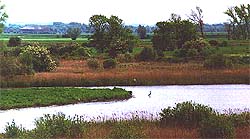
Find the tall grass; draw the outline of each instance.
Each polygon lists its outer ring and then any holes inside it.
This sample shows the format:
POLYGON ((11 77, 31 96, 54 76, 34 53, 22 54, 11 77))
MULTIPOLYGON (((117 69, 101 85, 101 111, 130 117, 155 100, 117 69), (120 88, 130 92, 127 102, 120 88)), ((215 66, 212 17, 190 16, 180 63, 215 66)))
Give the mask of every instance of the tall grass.
POLYGON ((175 64, 160 62, 144 62, 126 63, 122 63, 118 64, 116 68, 112 69, 104 70, 105 69, 93 70, 87 66, 87 62, 82 60, 62 60, 59 67, 53 72, 49 72, 37 73, 33 76, 18 76, 14 78, 2 78, 0 82, 0 87, 14 87, 47 86, 96 86, 119 85, 170 85, 205 84, 250 84, 249 78, 250 68, 247 66, 236 67, 228 69, 213 69, 209 70, 204 68, 202 63, 183 63, 175 64))

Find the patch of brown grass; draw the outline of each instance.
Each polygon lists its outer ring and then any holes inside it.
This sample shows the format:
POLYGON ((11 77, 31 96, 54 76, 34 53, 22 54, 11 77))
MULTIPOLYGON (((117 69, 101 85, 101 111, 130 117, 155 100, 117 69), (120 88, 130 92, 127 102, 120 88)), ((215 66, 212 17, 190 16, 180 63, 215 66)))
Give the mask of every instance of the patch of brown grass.
POLYGON ((54 83, 58 84, 62 86, 66 84, 73 86, 78 84, 84 85, 84 83, 78 83, 84 80, 88 80, 93 83, 90 85, 95 85, 95 82, 99 82, 99 84, 104 85, 120 85, 118 84, 127 85, 168 85, 173 84, 177 85, 184 84, 250 84, 250 67, 242 67, 230 69, 212 70, 208 70, 202 67, 202 63, 180 63, 154 62, 141 62, 125 63, 121 63, 114 69, 110 69, 106 70, 101 68, 102 69, 94 70, 88 68, 86 61, 82 60, 61 60, 59 66, 55 71, 51 72, 47 72, 37 73, 33 76, 19 76, 13 80, 19 82, 43 82, 54 83), (133 78, 137 80, 137 82, 133 82, 133 78))
POLYGON ((246 126, 244 127, 240 127, 236 128, 236 131, 235 138, 242 139, 250 139, 250 126, 246 126))

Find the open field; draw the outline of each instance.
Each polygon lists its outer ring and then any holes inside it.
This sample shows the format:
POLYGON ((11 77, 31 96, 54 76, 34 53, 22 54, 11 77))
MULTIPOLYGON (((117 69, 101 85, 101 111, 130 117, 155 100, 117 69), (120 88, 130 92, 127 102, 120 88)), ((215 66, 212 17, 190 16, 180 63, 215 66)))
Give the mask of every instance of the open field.
POLYGON ((95 70, 89 69, 85 60, 61 60, 59 66, 55 71, 51 72, 46 72, 36 73, 35 75, 27 76, 18 76, 13 78, 1 80, 1 87, 23 87, 46 86, 97 86, 120 85, 177 85, 200 84, 250 84, 249 77, 250 70, 249 66, 241 66, 233 68, 228 69, 212 70, 208 70, 203 67, 202 63, 177 63, 155 62, 143 62, 121 63, 115 69, 111 69, 107 70, 101 69, 95 70))
POLYGON ((115 100, 126 99, 130 98, 132 94, 129 92, 119 88, 109 89, 98 89, 76 88, 61 88, 57 87, 55 88, 30 88, 8 89, 1 89, 0 92, 0 110, 28 107, 37 107, 55 105, 71 104, 79 102, 104 101, 108 101, 115 100))

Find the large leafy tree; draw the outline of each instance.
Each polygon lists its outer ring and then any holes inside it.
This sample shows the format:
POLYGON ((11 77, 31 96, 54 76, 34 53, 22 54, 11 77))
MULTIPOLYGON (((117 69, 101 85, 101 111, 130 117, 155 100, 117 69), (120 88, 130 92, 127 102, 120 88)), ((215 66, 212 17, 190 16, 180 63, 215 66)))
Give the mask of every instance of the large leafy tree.
POLYGON ((111 57, 116 57, 119 52, 123 53, 130 50, 133 46, 133 42, 134 38, 132 34, 132 31, 126 28, 125 27, 123 23, 122 19, 120 19, 116 16, 112 16, 109 18, 105 17, 107 16, 99 15, 94 15, 90 18, 89 23, 90 21, 90 26, 94 31, 93 35, 91 36, 89 45, 95 47, 102 52, 108 52, 111 57))
POLYGON ((76 40, 77 38, 78 37, 79 37, 81 33, 81 29, 79 28, 70 28, 67 30, 67 34, 72 40, 76 40))
POLYGON ((0 1, 0 33, 2 33, 4 25, 4 23, 8 17, 8 16, 4 10, 5 6, 5 5, 2 4, 1 0, 0 1))
POLYGON ((154 31, 153 40, 152 38, 153 45, 156 49, 159 52, 167 50, 173 50, 177 48, 182 48, 184 43, 193 39, 197 39, 196 25, 188 20, 182 20, 179 15, 173 14, 172 14, 170 19, 167 21, 162 22, 158 22, 156 25, 157 27, 154 31))
POLYGON ((228 26, 228 32, 232 32, 232 35, 233 39, 249 39, 250 35, 250 4, 245 5, 243 4, 239 5, 241 6, 237 6, 229 8, 224 13, 228 15, 231 19, 230 20, 230 24, 228 26))

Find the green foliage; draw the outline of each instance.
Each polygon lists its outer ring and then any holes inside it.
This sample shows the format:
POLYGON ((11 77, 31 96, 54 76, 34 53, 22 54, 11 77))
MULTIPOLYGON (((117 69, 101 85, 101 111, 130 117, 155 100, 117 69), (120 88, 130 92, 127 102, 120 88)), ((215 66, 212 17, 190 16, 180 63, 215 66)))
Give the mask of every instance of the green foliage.
POLYGON ((204 63, 204 67, 210 69, 218 69, 229 68, 233 66, 233 64, 231 60, 224 56, 222 55, 224 54, 216 54, 212 55, 206 59, 204 63))
POLYGON ((81 138, 84 132, 84 130, 86 123, 81 117, 67 118, 66 117, 63 113, 59 113, 55 115, 54 114, 52 115, 47 114, 40 118, 35 121, 35 125, 36 127, 34 130, 35 139, 36 138, 42 138, 40 139, 47 138, 60 138, 64 137, 73 138, 81 138))
POLYGON ((162 22, 158 22, 156 25, 157 27, 154 33, 152 41, 153 43, 153 47, 157 49, 158 50, 164 51, 167 50, 173 50, 177 48, 182 48, 183 44, 187 41, 189 41, 194 39, 197 37, 196 28, 195 24, 194 24, 187 20, 181 20, 179 17, 178 19, 174 19, 169 21, 162 22))
POLYGON ((228 115, 228 120, 230 120, 233 124, 235 127, 248 126, 250 125, 250 112, 243 112, 239 114, 233 113, 228 115))
POLYGON ((117 138, 122 138, 120 139, 127 138, 132 139, 141 138, 145 138, 145 133, 143 133, 142 129, 143 128, 139 126, 141 125, 134 125, 130 123, 132 122, 128 121, 118 121, 115 125, 109 137, 112 138, 116 139, 117 138))
POLYGON ((5 132, 4 137, 7 138, 17 138, 23 135, 25 131, 24 128, 21 127, 16 125, 16 122, 15 124, 14 119, 11 124, 9 123, 8 122, 6 127, 5 125, 5 130, 4 128, 5 132))
POLYGON ((99 68, 100 68, 100 64, 98 60, 96 59, 95 59, 91 58, 93 59, 88 59, 87 64, 90 69, 94 69, 95 70, 99 68))
POLYGON ((43 106, 55 105, 70 104, 78 102, 90 102, 94 100, 101 101, 117 100, 130 98, 132 94, 129 92, 123 89, 98 89, 76 88, 61 88, 57 87, 53 88, 48 88, 44 87, 46 88, 28 88, 6 89, 1 89, 0 94, 0 109, 23 108, 21 107, 43 106))
POLYGON ((177 106, 172 108, 170 107, 163 109, 161 113, 159 113, 160 115, 160 121, 165 125, 172 124, 176 124, 188 126, 199 126, 202 120, 206 119, 212 115, 215 115, 215 111, 210 107, 199 104, 194 103, 190 102, 182 102, 184 103, 179 103, 175 105, 177 106))
POLYGON ((8 46, 11 47, 17 46, 21 46, 21 38, 17 37, 10 37, 9 41, 8 42, 8 46))
POLYGON ((226 118, 225 116, 221 115, 214 115, 210 116, 206 119, 201 122, 200 133, 202 138, 234 138, 234 127, 231 121, 226 118))
POLYGON ((101 52, 108 52, 109 54, 112 58, 116 57, 118 53, 124 53, 132 50, 132 49, 134 45, 134 38, 132 34, 132 31, 127 28, 123 25, 123 21, 116 16, 112 16, 109 18, 105 17, 107 16, 99 15, 93 15, 90 19, 90 25, 93 30, 94 30, 94 34, 91 37, 91 39, 89 43, 89 46, 95 47, 97 49, 101 52))
POLYGON ((76 40, 78 36, 79 37, 81 33, 81 28, 69 28, 67 31, 67 36, 69 36, 72 40, 76 40))
POLYGON ((229 40, 230 38, 237 39, 243 39, 248 40, 250 37, 250 25, 249 27, 250 21, 250 17, 249 19, 250 11, 250 4, 241 4, 241 5, 228 8, 227 11, 223 12, 226 14, 231 18, 230 20, 230 24, 227 25, 227 29, 229 36, 229 40))
POLYGON ((21 53, 20 54, 20 58, 23 63, 28 64, 30 65, 27 65, 33 67, 33 69, 37 72, 47 71, 51 71, 55 69, 56 67, 56 61, 54 60, 53 59, 51 55, 50 56, 50 52, 46 47, 32 46, 28 46, 23 48, 21 53))
POLYGON ((5 9, 5 5, 2 5, 1 0, 0 2, 0 33, 2 33, 4 25, 4 23, 8 17, 8 16, 4 10, 5 9))
POLYGON ((1 55, 0 60, 0 74, 1 76, 10 77, 17 75, 27 74, 31 74, 33 73, 32 68, 30 71, 29 67, 24 64, 21 63, 17 58, 13 57, 2 57, 1 55))
POLYGON ((73 51, 72 55, 76 57, 84 57, 88 58, 92 56, 91 55, 89 52, 88 48, 80 46, 81 47, 79 47, 75 50, 73 51))
POLYGON ((157 54, 154 50, 154 48, 150 47, 147 47, 143 48, 143 49, 139 54, 138 56, 139 60, 144 61, 152 61, 156 59, 157 58, 157 54))
POLYGON ((117 64, 117 61, 114 59, 106 59, 108 60, 104 60, 103 63, 103 67, 104 69, 108 69, 115 68, 117 64))
POLYGON ((228 46, 228 42, 226 41, 221 41, 223 42, 219 43, 219 47, 224 47, 228 46))
POLYGON ((182 48, 175 50, 174 55, 175 57, 184 58, 194 59, 197 58, 204 58, 210 55, 214 52, 214 48, 211 47, 205 40, 200 38, 200 39, 193 40, 185 42, 182 48))

